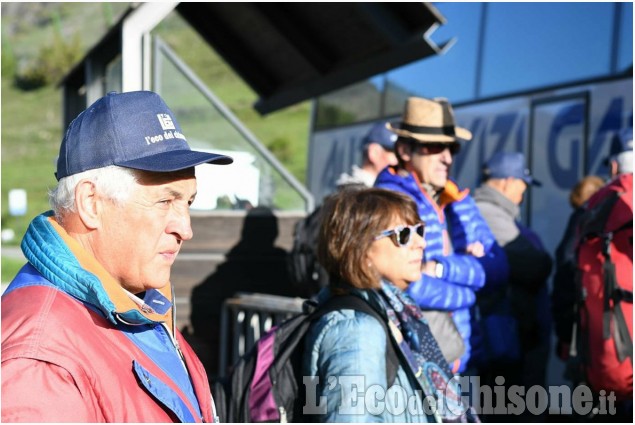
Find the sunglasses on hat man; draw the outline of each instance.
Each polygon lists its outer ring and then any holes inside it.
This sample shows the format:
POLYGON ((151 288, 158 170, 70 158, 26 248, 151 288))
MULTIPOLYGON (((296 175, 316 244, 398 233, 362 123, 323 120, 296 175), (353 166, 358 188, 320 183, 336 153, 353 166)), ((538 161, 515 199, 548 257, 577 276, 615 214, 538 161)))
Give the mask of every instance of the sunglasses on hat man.
POLYGON ((438 142, 434 142, 426 143, 418 141, 414 139, 409 139, 410 145, 414 151, 421 155, 433 155, 438 154, 444 151, 445 149, 449 149, 451 155, 454 156, 460 152, 461 146, 459 142, 444 143, 438 142))

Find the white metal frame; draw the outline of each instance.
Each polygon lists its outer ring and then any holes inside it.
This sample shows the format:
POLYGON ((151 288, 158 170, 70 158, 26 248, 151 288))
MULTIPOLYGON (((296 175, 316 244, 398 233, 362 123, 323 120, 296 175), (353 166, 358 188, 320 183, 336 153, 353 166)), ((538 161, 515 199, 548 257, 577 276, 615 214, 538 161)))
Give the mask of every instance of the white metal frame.
POLYGON ((150 76, 151 66, 151 43, 150 32, 167 16, 175 9, 179 2, 151 2, 142 4, 131 13, 123 23, 122 34, 122 91, 151 90, 151 80, 150 76))

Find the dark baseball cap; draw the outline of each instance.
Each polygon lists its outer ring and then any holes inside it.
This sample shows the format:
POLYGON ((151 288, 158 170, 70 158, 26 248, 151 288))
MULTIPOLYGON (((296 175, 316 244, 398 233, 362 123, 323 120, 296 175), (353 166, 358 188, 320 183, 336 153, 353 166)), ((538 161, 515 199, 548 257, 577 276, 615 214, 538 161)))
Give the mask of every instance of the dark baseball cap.
POLYGON ((530 171, 525 166, 525 158, 523 153, 517 152, 496 152, 485 164, 483 170, 484 175, 489 178, 506 178, 511 177, 521 179, 528 185, 542 186, 542 183, 532 177, 530 171))
POLYGON ((372 127, 365 137, 364 137, 362 145, 365 146, 371 143, 378 143, 383 147, 388 150, 394 150, 394 146, 396 141, 398 137, 397 134, 389 130, 387 126, 387 122, 383 122, 373 125, 372 127))
POLYGON ((233 163, 233 159, 228 156, 191 150, 174 115, 158 94, 150 91, 135 91, 123 93, 112 92, 99 99, 76 117, 70 124, 62 141, 55 175, 58 180, 65 177, 85 171, 112 165, 147 171, 164 172, 176 171, 205 163, 224 165, 233 163))

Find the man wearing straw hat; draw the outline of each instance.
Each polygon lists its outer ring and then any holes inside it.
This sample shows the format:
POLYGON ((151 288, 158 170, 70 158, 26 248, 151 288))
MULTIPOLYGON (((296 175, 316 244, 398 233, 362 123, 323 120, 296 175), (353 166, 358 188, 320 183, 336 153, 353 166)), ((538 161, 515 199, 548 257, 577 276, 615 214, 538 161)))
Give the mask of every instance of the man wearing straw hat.
POLYGON ((455 125, 452 108, 446 99, 429 99, 412 97, 407 100, 402 121, 398 127, 389 127, 399 136, 395 146, 398 165, 384 169, 377 178, 375 186, 403 192, 409 195, 416 201, 422 220, 426 222, 426 248, 422 263, 422 276, 420 280, 411 284, 407 293, 425 310, 451 312, 466 349, 462 355, 453 350, 451 334, 447 327, 442 329, 431 323, 431 328, 454 372, 465 372, 475 351, 472 346, 479 336, 472 332, 470 309, 476 298, 475 292, 479 290, 487 283, 484 290, 490 290, 506 283, 508 275, 508 266, 504 252, 496 242, 488 226, 480 214, 468 190, 461 190, 449 177, 454 156, 460 151, 461 141, 469 141, 472 136, 469 131, 455 125))

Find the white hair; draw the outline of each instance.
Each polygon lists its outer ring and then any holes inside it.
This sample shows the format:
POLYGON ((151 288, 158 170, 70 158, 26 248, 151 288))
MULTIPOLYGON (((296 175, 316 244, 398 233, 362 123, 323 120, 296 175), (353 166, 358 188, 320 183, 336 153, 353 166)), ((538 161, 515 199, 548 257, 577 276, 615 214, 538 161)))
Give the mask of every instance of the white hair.
POLYGON ((49 203, 54 212, 56 217, 61 221, 66 213, 77 211, 75 205, 75 190, 77 186, 81 181, 86 180, 92 181, 98 193, 112 200, 116 203, 121 203, 128 198, 134 185, 138 180, 138 174, 133 169, 116 166, 106 166, 108 167, 98 168, 75 174, 60 179, 56 188, 49 191, 49 203))
POLYGON ((617 164, 617 174, 626 174, 633 173, 633 151, 626 151, 614 156, 613 159, 617 164))

